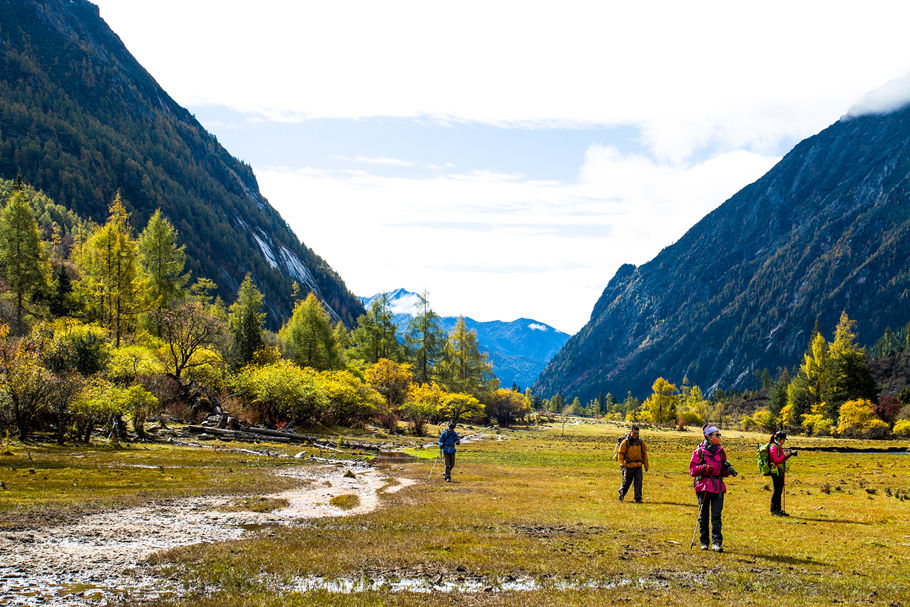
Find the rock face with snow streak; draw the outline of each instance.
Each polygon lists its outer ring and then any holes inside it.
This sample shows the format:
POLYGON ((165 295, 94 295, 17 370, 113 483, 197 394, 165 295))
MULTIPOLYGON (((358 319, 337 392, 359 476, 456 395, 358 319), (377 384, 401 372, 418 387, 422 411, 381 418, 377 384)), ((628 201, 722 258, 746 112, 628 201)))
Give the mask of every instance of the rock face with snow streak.
POLYGON ((214 280, 224 301, 232 302, 246 273, 251 273, 263 294, 270 327, 275 328, 292 313, 292 282, 299 282, 302 292, 315 291, 332 315, 352 326, 364 309, 328 264, 300 241, 260 192, 252 168, 232 156, 187 110, 177 104, 135 59, 101 17, 97 6, 85 0, 3 0, 0 4, 0 178, 21 178, 80 215, 100 223, 106 218, 108 206, 119 190, 134 227, 140 231, 157 208, 175 225, 186 248, 191 272, 214 280))

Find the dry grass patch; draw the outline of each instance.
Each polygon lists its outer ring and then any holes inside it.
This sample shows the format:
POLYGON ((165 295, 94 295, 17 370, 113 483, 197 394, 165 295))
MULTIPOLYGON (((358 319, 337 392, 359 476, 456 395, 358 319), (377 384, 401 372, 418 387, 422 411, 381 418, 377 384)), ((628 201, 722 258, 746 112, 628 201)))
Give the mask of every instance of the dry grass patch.
POLYGON ((360 498, 354 494, 343 494, 331 498, 329 503, 333 506, 340 508, 344 510, 349 510, 358 507, 360 504, 360 498))

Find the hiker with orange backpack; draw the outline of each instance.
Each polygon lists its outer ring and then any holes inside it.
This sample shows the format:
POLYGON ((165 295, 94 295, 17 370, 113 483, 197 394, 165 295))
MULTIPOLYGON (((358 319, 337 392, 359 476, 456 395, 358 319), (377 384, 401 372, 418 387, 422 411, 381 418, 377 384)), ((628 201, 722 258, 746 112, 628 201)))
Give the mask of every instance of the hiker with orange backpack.
POLYGON ((783 431, 779 431, 771 436, 769 452, 770 466, 770 475, 772 479, 773 487, 770 510, 772 515, 785 517, 790 515, 783 509, 782 502, 782 498, 785 482, 785 474, 788 466, 787 461, 790 457, 796 456, 797 452, 789 449, 785 449, 783 445, 787 438, 787 433, 783 431))
POLYGON ((726 487, 722 479, 728 476, 737 476, 737 472, 727 461, 725 452, 721 444, 721 435, 719 429, 712 425, 705 424, 703 428, 704 440, 693 452, 689 467, 690 475, 695 478, 694 485, 699 505, 699 513, 698 524, 700 528, 701 549, 706 551, 709 547, 716 552, 723 552, 722 517, 723 504, 726 487))
POLYGON ((621 442, 618 447, 618 460, 622 473, 622 482, 619 492, 619 501, 623 501, 630 487, 634 485, 634 500, 637 504, 642 502, 643 471, 648 471, 649 467, 646 445, 639 437, 640 431, 638 425, 633 425, 630 432, 621 442))

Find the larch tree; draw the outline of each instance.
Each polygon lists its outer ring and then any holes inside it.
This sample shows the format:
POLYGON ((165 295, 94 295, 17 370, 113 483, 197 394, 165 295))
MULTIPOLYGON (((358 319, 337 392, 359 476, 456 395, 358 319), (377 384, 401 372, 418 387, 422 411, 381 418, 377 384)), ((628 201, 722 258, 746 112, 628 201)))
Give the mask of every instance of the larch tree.
POLYGON ((262 322, 265 315, 261 310, 263 306, 263 296, 252 280, 251 275, 247 274, 238 291, 237 300, 229 307, 229 326, 231 338, 231 359, 235 366, 240 367, 251 362, 255 354, 263 345, 262 322))
POLYGON ((454 328, 449 335, 446 350, 446 359, 443 365, 443 381, 451 391, 471 394, 479 398, 498 388, 498 382, 492 372, 492 367, 487 361, 487 355, 479 350, 476 332, 467 328, 464 317, 459 317, 454 328))
POLYGON ((16 190, 10 197, 0 214, 0 273, 16 297, 17 331, 23 331, 22 318, 26 298, 46 290, 50 269, 34 215, 24 193, 16 190))
POLYGON ((148 279, 147 299, 151 309, 155 311, 155 330, 160 334, 161 321, 160 316, 164 310, 183 298, 190 275, 184 272, 186 260, 185 247, 178 244, 177 232, 169 221, 161 213, 159 209, 155 211, 139 239, 140 260, 148 279))
POLYGON ((311 292, 304 301, 298 301, 291 317, 279 332, 282 347, 292 360, 299 365, 321 370, 338 369, 341 365, 341 357, 329 316, 315 294, 311 292))
POLYGON ((668 423, 672 423, 676 421, 680 398, 675 385, 670 383, 662 377, 658 377, 652 385, 652 395, 645 401, 645 406, 653 422, 659 424, 668 423))
POLYGON ((141 272, 137 239, 133 237, 127 214, 118 191, 110 206, 108 221, 89 237, 83 245, 77 261, 83 276, 78 284, 78 289, 85 301, 87 309, 106 327, 114 334, 116 347, 120 347, 121 337, 132 328, 136 318, 143 308, 145 286, 147 281, 141 272))
POLYGON ((358 318, 358 326, 350 333, 351 349, 352 355, 369 363, 374 364, 383 358, 399 362, 403 361, 402 348, 397 339, 396 334, 397 330, 392 318, 392 314, 387 295, 384 294, 372 302, 369 311, 358 318))
POLYGON ((420 300, 420 311, 409 323, 405 335, 405 343, 409 358, 413 362, 415 379, 419 383, 425 383, 431 381, 434 377, 434 369, 444 355, 446 342, 446 335, 442 327, 438 316, 429 305, 426 292, 418 296, 420 300))

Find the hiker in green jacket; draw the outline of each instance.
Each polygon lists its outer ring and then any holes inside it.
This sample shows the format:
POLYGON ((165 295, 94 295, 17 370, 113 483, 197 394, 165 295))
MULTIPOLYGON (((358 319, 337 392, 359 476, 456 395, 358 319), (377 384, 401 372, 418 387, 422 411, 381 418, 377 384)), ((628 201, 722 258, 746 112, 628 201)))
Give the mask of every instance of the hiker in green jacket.
POLYGON ((623 501, 630 486, 634 484, 634 501, 638 503, 642 502, 643 471, 648 471, 649 467, 646 445, 639 437, 640 432, 638 426, 633 425, 630 433, 620 445, 618 451, 618 461, 622 470, 623 478, 619 493, 619 500, 623 501))

